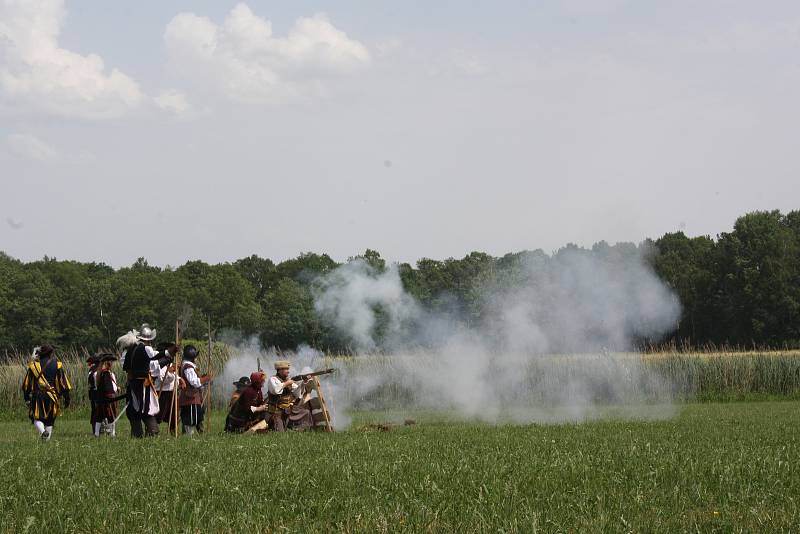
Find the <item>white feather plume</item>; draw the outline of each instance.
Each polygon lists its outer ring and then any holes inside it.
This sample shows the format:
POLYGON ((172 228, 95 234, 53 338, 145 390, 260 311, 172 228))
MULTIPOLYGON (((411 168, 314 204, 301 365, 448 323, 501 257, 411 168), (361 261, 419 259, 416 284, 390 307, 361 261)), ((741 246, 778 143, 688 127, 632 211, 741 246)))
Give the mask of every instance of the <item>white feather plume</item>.
POLYGON ((129 347, 138 343, 139 332, 134 329, 122 336, 117 339, 117 344, 120 349, 123 350, 129 347))

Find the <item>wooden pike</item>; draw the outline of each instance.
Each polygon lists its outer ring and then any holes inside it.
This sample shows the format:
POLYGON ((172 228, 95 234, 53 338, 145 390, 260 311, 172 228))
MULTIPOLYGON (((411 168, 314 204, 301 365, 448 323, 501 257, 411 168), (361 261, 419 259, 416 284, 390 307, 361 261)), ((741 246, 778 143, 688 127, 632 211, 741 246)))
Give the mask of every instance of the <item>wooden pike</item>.
MULTIPOLYGON (((205 431, 209 433, 211 432, 210 425, 211 415, 213 399, 212 394, 213 380, 208 382, 206 392, 206 400, 204 403, 206 406, 206 412, 205 416, 206 422, 206 426, 205 431)), ((207 373, 213 376, 212 369, 212 356, 213 350, 212 335, 210 315, 208 315, 208 360, 207 373)))
POLYGON ((175 360, 175 382, 173 390, 172 411, 172 415, 171 419, 174 418, 175 426, 175 436, 177 439, 179 431, 178 428, 179 424, 178 409, 178 402, 180 379, 179 380, 180 360, 180 355, 182 350, 180 336, 180 318, 176 318, 176 344, 178 347, 178 351, 176 351, 175 360))

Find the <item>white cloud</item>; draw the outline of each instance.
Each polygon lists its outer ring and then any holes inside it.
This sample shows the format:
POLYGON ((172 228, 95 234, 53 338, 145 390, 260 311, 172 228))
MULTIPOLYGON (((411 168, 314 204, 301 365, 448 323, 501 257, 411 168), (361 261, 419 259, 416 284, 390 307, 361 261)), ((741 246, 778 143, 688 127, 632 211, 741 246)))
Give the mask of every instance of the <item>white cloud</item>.
POLYGON ((50 161, 59 158, 59 152, 51 146, 33 135, 21 133, 15 133, 6 136, 6 142, 9 152, 20 158, 38 161, 50 161))
POLYGON ((190 108, 189 102, 184 94, 174 89, 169 89, 163 91, 153 99, 157 107, 160 109, 174 113, 179 115, 188 112, 190 108))
POLYGON ((365 46, 333 26, 323 14, 298 18, 285 38, 273 36, 271 22, 254 14, 247 5, 239 3, 227 16, 221 25, 193 13, 179 13, 168 23, 164 36, 171 66, 180 76, 192 78, 203 87, 237 100, 256 101, 297 93, 304 83, 316 84, 323 78, 352 71, 370 62, 370 54, 365 46))
POLYGON ((95 54, 81 55, 58 46, 59 33, 65 17, 64 0, 0 0, 0 99, 7 108, 49 113, 62 116, 90 119, 99 119, 120 116, 141 103, 143 94, 135 81, 115 68, 107 72, 102 58, 95 54))

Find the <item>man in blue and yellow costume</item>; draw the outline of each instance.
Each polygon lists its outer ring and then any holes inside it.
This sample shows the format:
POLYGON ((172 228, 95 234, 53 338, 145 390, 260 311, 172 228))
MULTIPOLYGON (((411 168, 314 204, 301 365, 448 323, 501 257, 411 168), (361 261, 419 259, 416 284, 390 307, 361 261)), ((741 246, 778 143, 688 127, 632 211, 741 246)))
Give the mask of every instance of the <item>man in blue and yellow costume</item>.
POLYGON ((69 407, 71 386, 62 364, 55 355, 53 347, 49 345, 44 345, 39 348, 38 359, 29 364, 22 386, 25 401, 29 408, 29 417, 43 440, 49 440, 52 434, 55 420, 62 412, 62 400, 64 409, 69 407))

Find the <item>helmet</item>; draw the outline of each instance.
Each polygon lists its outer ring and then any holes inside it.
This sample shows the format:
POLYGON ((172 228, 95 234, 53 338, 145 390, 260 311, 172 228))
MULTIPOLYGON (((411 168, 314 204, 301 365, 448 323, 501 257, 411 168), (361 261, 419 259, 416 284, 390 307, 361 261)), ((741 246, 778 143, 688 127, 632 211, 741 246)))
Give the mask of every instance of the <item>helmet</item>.
POLYGON ((183 358, 190 361, 194 361, 198 354, 198 350, 192 345, 187 345, 183 351, 183 358))
POLYGON ((149 324, 146 323, 141 326, 138 336, 137 334, 137 339, 141 341, 153 341, 156 337, 157 333, 156 329, 151 328, 149 324))

